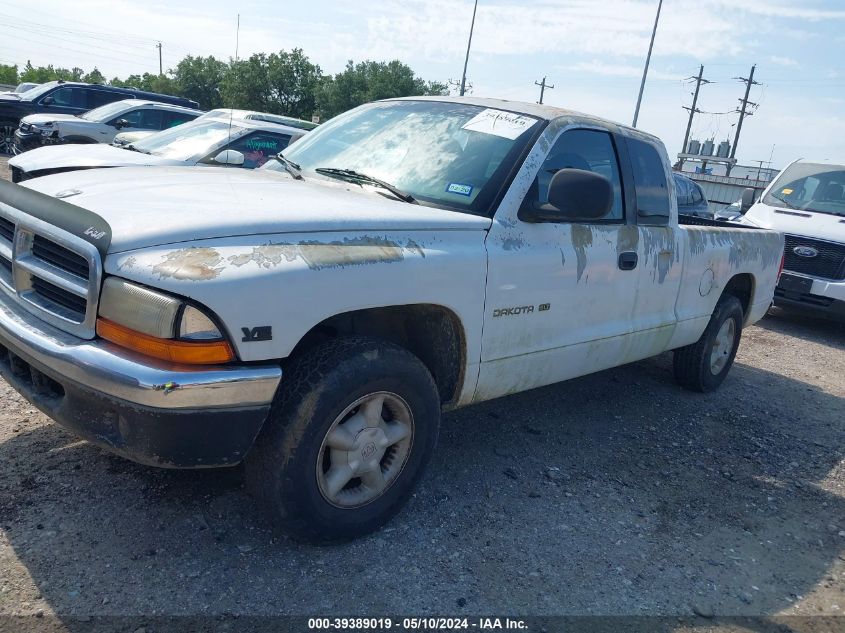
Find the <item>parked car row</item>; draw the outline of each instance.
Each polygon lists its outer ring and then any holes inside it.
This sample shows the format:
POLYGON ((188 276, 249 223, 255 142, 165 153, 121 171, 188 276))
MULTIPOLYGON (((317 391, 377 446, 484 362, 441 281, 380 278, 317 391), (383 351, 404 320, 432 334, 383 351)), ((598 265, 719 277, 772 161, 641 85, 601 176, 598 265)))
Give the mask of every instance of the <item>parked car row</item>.
POLYGON ((41 84, 25 92, 0 94, 0 153, 13 153, 15 131, 24 117, 34 114, 61 115, 80 115, 88 111, 113 102, 126 99, 140 99, 177 105, 198 110, 199 104, 194 101, 180 97, 147 92, 129 88, 64 81, 59 80, 41 84))
POLYGON ((306 133, 301 129, 255 120, 222 118, 201 118, 146 137, 121 147, 103 144, 79 145, 60 145, 32 150, 13 157, 9 162, 13 182, 20 182, 41 176, 82 169, 159 165, 184 166, 233 165, 251 169, 259 167, 306 133))

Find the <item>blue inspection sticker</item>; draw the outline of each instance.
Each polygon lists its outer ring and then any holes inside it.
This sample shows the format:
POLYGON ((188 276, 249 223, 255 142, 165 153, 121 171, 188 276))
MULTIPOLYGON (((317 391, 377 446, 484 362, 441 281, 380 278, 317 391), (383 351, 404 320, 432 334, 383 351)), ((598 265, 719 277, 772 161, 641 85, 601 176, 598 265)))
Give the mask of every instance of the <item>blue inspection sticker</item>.
POLYGON ((455 183, 449 183, 446 189, 446 193, 451 193, 469 197, 472 193, 473 189, 473 186, 467 184, 455 183))

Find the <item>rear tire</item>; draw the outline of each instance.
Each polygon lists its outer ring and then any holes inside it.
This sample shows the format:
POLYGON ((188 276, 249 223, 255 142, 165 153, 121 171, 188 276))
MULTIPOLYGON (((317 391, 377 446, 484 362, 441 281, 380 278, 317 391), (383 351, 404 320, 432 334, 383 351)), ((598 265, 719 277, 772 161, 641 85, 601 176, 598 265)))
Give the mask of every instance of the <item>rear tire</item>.
POLYGON ((677 382, 686 389, 699 392, 709 392, 718 388, 724 380, 732 365, 739 346, 744 315, 740 301, 734 295, 723 295, 718 302, 705 331, 696 343, 675 350, 673 362, 674 374, 677 382))
POLYGON ((439 429, 440 401, 432 376, 420 360, 405 349, 388 342, 352 336, 323 343, 292 362, 287 369, 269 417, 245 463, 248 485, 264 506, 274 524, 295 535, 318 541, 351 539, 377 529, 399 511, 410 496, 435 448, 439 429))

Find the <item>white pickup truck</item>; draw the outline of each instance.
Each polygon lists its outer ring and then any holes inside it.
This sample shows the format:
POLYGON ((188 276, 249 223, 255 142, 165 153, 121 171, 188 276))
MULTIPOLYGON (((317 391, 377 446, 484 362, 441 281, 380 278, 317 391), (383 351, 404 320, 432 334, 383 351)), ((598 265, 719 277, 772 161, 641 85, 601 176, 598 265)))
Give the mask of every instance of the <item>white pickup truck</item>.
POLYGON ((783 250, 783 237, 775 232, 696 219, 697 226, 680 226, 669 161, 661 141, 637 130, 553 107, 486 99, 438 97, 390 100, 364 105, 331 120, 286 150, 269 169, 128 168, 59 174, 0 186, 0 370, 10 383, 51 418, 94 443, 143 464, 181 468, 228 466, 245 461, 248 480, 274 520, 290 531, 320 539, 348 538, 375 529, 398 510, 411 493, 435 447, 441 412, 586 374, 673 350, 675 375, 683 386, 702 392, 717 388, 731 367, 743 327, 762 318, 771 303, 783 250))
POLYGON ((757 203, 752 205, 753 192, 745 194, 741 209, 744 214, 737 221, 743 224, 762 227, 782 232, 785 236, 784 271, 775 292, 775 304, 782 307, 800 308, 840 320, 845 319, 845 164, 799 159, 785 168, 767 188, 757 203))

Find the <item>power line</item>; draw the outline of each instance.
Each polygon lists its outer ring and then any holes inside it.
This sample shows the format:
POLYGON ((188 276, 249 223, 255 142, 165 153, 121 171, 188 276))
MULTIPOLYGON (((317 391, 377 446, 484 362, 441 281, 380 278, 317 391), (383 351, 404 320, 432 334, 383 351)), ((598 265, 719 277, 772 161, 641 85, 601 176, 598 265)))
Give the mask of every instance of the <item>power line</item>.
MULTIPOLYGON (((7 28, 27 31, 26 34, 33 37, 47 38, 51 43, 54 41, 66 42, 74 45, 83 46, 89 49, 94 49, 104 51, 109 53, 109 57, 113 57, 116 52, 125 58, 131 57, 139 60, 143 59, 148 61, 148 55, 143 55, 130 51, 117 49, 113 46, 102 46, 89 43, 72 40, 52 34, 43 32, 32 32, 27 28, 10 25, 0 21, 0 28, 7 28)), ((15 34, 15 39, 27 39, 15 34)))
MULTIPOLYGON (((98 53, 90 51, 85 51, 58 45, 53 42, 48 42, 36 40, 20 36, 15 36, 16 41, 18 40, 25 41, 54 49, 62 50, 78 54, 90 58, 94 58, 102 60, 102 55, 98 53)), ((118 56, 117 54, 112 53, 109 58, 115 60, 138 65, 136 60, 118 56)))

